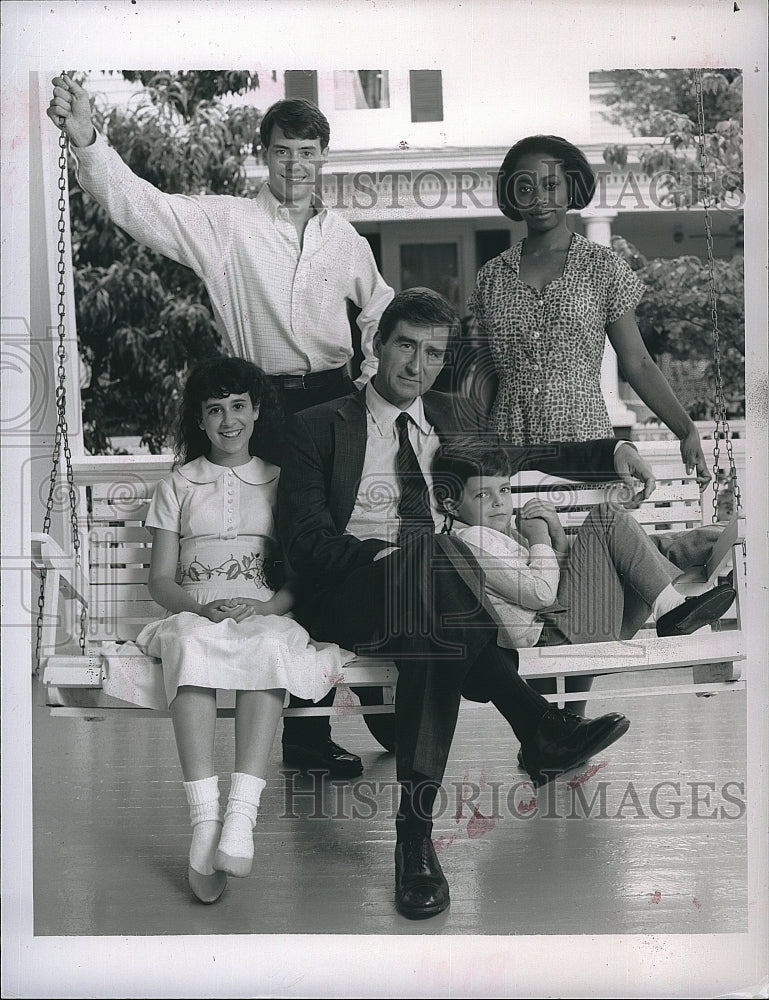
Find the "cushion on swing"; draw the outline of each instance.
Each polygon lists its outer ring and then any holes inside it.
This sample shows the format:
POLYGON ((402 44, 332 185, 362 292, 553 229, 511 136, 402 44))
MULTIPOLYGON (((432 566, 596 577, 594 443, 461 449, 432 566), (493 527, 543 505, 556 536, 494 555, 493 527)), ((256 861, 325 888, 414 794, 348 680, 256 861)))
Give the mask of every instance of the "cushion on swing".
POLYGON ((163 680, 161 661, 148 656, 130 640, 119 645, 113 642, 105 642, 100 648, 104 661, 102 689, 105 694, 140 707, 159 710, 169 710, 163 680))

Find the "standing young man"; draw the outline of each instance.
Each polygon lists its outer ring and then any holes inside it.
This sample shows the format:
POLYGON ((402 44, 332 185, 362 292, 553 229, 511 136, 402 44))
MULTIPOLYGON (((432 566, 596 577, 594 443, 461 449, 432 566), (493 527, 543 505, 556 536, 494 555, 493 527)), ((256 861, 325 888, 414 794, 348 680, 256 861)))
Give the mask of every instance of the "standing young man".
MULTIPOLYGON (((348 301, 358 306, 363 360, 358 384, 363 385, 377 369, 372 344, 380 315, 394 295, 379 273, 368 243, 348 222, 325 208, 320 197, 321 169, 327 158, 330 133, 328 121, 316 105, 302 99, 278 101, 265 114, 259 131, 268 169, 268 179, 254 199, 230 196, 166 194, 134 174, 93 126, 88 93, 67 75, 53 79, 53 97, 46 113, 58 128, 63 124, 76 157, 78 179, 82 187, 98 201, 116 224, 138 241, 193 270, 204 283, 227 351, 255 363, 272 378, 288 414, 345 395, 354 388, 349 371, 353 348, 347 310, 348 301)), ((336 777, 353 777, 362 771, 361 759, 333 743, 327 717, 303 717, 284 720, 283 741, 285 762, 324 769, 336 777)), ((376 722, 378 738, 388 745, 387 716, 368 716, 376 722)))

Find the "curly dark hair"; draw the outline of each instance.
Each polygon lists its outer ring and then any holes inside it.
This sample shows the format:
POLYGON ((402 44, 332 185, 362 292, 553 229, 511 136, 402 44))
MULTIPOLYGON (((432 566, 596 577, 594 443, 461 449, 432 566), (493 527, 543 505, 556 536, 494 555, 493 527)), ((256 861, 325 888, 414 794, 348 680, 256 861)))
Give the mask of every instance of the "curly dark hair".
POLYGON ((174 465, 182 465, 210 452, 210 442, 205 432, 200 427, 203 403, 209 399, 220 399, 232 394, 248 394, 254 407, 259 406, 259 414, 249 444, 249 453, 277 463, 281 452, 283 413, 278 396, 267 375, 254 364, 239 358, 224 357, 205 361, 192 369, 185 383, 175 439, 174 465))
POLYGON ((522 221, 522 217, 516 208, 514 187, 518 163, 523 156, 534 153, 544 154, 559 162, 566 176, 569 195, 568 209, 583 209, 591 202, 596 189, 596 177, 584 153, 576 146, 559 136, 539 134, 526 137, 514 144, 505 156, 498 174, 496 188, 498 205, 504 215, 514 221, 522 221))

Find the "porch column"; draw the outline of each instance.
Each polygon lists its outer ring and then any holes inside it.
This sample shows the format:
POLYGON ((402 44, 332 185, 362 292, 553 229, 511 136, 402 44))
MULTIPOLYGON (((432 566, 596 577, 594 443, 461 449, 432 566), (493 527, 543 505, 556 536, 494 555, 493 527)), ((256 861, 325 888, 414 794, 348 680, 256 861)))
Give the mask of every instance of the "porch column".
MULTIPOLYGON (((626 406, 619 394, 618 364, 616 354, 607 338, 601 369, 601 387, 611 422, 615 429, 630 427, 637 422, 635 413, 626 406)), ((613 210, 587 208, 579 213, 584 222, 586 238, 601 245, 611 248, 612 222, 619 212, 613 210)))

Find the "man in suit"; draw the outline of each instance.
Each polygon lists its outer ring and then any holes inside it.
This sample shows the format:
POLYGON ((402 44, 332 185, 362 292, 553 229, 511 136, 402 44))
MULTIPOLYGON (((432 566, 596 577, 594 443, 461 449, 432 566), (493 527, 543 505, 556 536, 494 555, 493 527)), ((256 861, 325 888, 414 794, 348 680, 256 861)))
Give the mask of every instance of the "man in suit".
MULTIPOLYGON (((402 789, 396 824, 396 907, 407 918, 428 918, 449 906, 449 888, 431 842, 433 804, 443 776, 462 696, 493 703, 507 720, 522 747, 533 782, 538 786, 579 764, 620 737, 630 722, 616 712, 591 721, 554 708, 518 676, 516 651, 497 646, 497 629, 483 594, 483 574, 467 548, 451 535, 436 533, 438 515, 429 503, 429 470, 433 453, 454 434, 476 429, 460 399, 429 390, 446 361, 459 321, 448 301, 430 289, 418 288, 398 293, 382 315, 373 346, 379 362, 375 377, 361 392, 294 414, 289 424, 279 490, 279 526, 287 559, 307 587, 296 614, 316 640, 334 641, 363 655, 381 654, 394 660, 399 672, 395 704, 397 776, 402 789)), ((629 443, 607 440, 509 449, 515 471, 526 468, 587 479, 642 479, 647 496, 656 486, 649 467, 629 443)))

